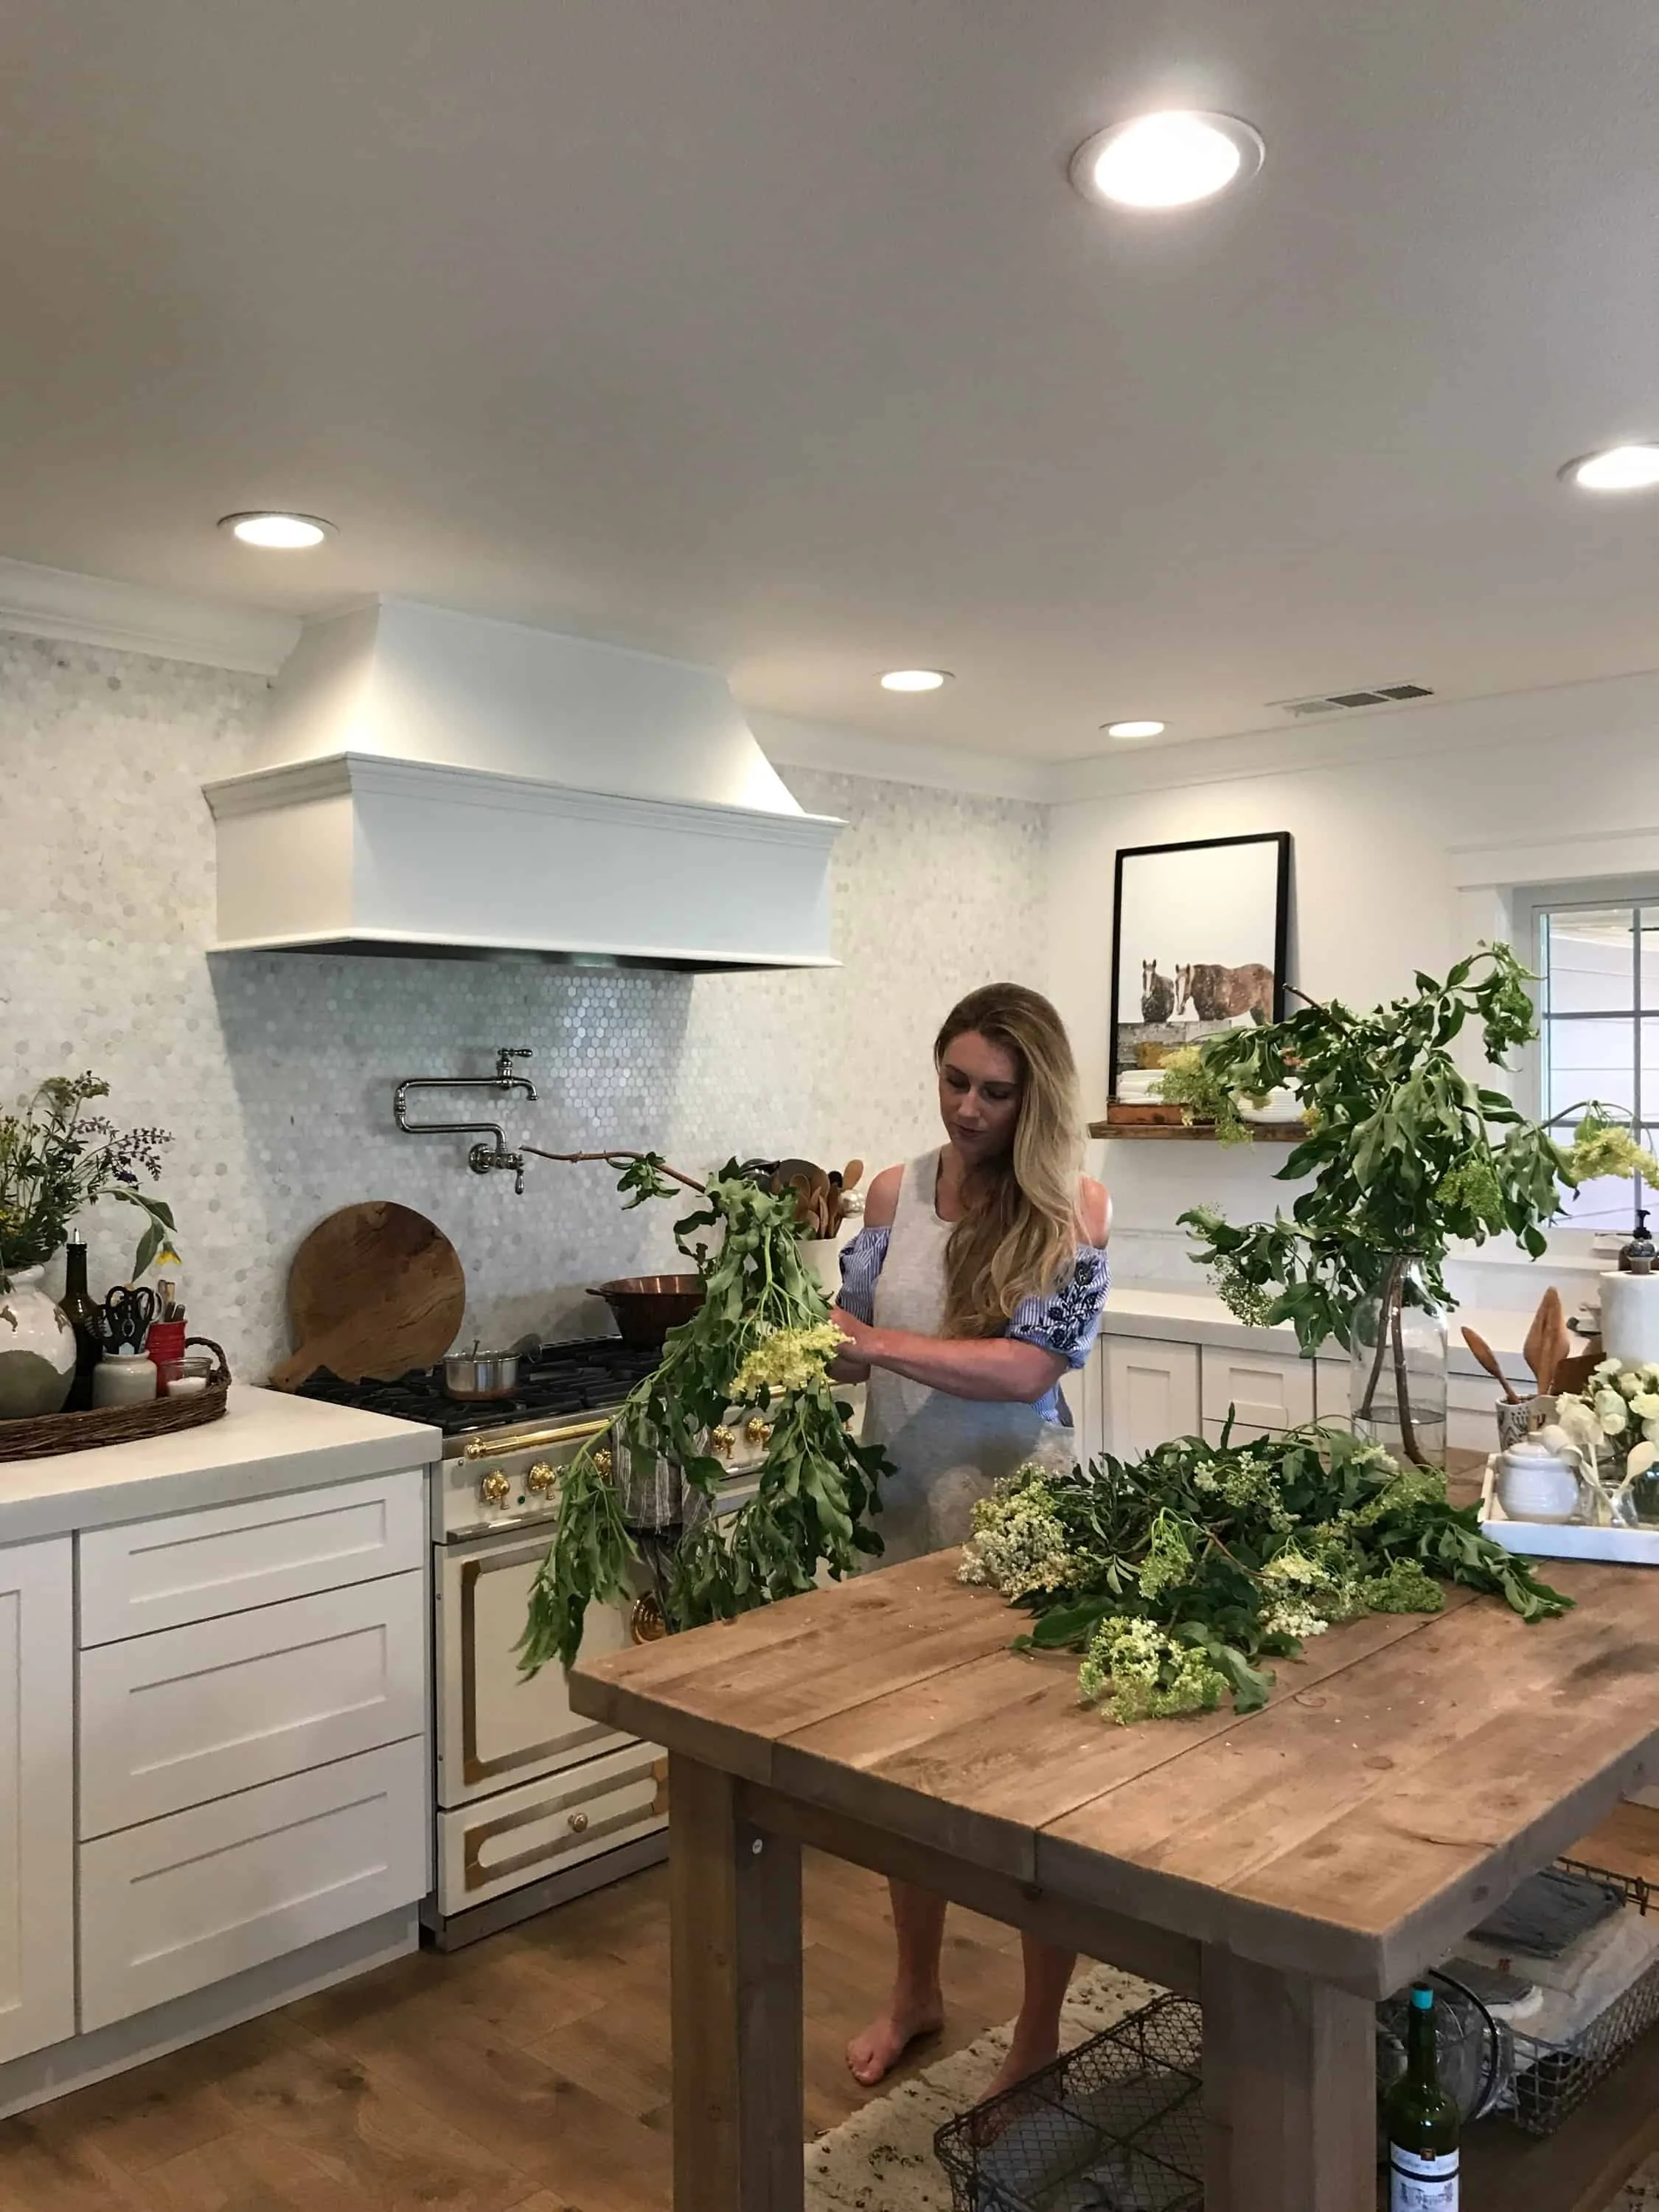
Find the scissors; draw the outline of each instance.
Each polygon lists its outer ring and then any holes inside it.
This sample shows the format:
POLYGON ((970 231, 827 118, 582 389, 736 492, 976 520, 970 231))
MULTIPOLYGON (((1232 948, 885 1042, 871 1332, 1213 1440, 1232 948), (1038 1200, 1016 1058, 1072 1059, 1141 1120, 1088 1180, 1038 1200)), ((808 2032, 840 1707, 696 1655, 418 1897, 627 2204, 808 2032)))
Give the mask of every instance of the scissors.
POLYGON ((102 1335, 112 1349, 129 1345, 135 1352, 142 1349, 146 1334, 155 1316, 155 1294, 147 1286, 132 1287, 122 1285, 112 1291, 104 1300, 101 1310, 103 1317, 102 1335))

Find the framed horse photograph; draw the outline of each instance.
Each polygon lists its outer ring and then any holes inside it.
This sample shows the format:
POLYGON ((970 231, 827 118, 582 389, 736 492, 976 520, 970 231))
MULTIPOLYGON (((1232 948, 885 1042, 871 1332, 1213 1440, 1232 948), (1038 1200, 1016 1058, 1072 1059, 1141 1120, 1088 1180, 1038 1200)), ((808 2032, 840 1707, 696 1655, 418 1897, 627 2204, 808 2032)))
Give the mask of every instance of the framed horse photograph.
POLYGON ((1292 842, 1288 831, 1121 849, 1115 854, 1109 1097, 1115 1102, 1156 1097, 1156 1072, 1169 1054, 1226 1027, 1280 1020, 1284 1012, 1292 842))

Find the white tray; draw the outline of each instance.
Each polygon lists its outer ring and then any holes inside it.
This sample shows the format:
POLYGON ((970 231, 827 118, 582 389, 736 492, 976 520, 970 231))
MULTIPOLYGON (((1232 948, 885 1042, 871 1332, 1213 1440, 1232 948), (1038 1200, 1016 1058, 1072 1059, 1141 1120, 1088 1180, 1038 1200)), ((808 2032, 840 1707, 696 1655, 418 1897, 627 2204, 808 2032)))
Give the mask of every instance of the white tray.
POLYGON ((1585 1559, 1659 1567, 1659 1529, 1599 1527, 1580 1522, 1549 1523, 1509 1519, 1496 1497, 1496 1459, 1487 1459, 1480 1511, 1482 1534, 1513 1553, 1532 1557, 1585 1559))

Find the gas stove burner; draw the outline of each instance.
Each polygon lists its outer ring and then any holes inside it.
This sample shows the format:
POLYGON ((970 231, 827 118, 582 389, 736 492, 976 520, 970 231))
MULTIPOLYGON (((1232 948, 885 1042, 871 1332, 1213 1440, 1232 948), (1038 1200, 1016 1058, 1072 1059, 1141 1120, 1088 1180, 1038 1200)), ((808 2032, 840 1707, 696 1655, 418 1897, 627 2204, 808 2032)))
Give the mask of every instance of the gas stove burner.
POLYGON ((548 1344, 520 1358, 515 1389, 510 1395, 482 1402, 459 1402, 445 1394, 441 1364, 428 1370, 415 1370, 393 1381, 344 1382, 324 1370, 300 1387, 300 1395, 379 1414, 434 1425, 452 1439, 544 1419, 613 1408, 659 1363, 660 1352, 653 1348, 629 1346, 618 1338, 592 1338, 548 1344))

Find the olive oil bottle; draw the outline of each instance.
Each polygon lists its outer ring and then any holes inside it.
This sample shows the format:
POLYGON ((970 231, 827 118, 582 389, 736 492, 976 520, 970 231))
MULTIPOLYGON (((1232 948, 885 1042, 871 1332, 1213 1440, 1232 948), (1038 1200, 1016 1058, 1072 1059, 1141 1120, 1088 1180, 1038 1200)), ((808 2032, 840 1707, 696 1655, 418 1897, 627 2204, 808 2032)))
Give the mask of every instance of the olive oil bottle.
POLYGON ((1434 1994, 1431 1987, 1417 1984, 1409 1993, 1406 2072, 1389 2090, 1382 2105, 1389 2152, 1390 2212, 1458 2212, 1460 2112, 1455 2100, 1440 2087, 1434 1994))

